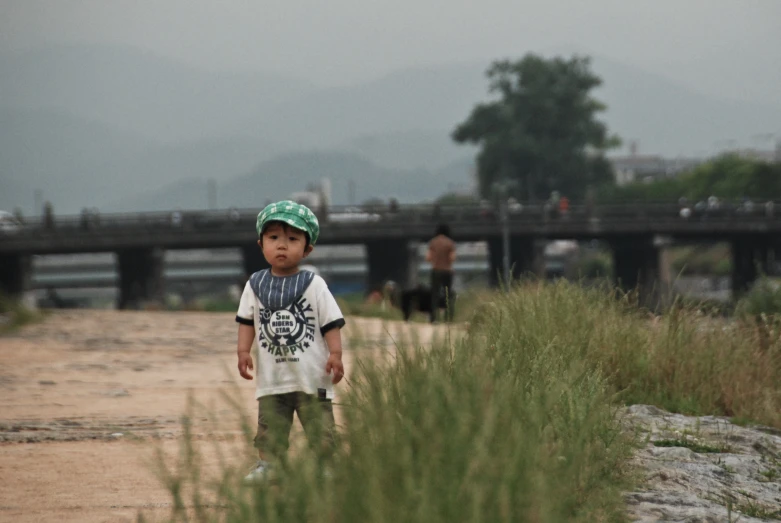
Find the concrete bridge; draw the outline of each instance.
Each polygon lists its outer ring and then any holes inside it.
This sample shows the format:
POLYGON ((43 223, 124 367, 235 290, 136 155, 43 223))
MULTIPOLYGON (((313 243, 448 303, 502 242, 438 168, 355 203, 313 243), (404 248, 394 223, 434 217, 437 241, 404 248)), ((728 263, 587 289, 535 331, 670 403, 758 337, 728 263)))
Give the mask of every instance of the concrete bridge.
MULTIPOLYGON (((751 212, 725 207, 696 212, 683 219, 677 204, 615 206, 572 206, 564 215, 540 205, 528 205, 508 210, 506 223, 494 209, 477 207, 401 206, 393 211, 357 212, 336 208, 319 215, 321 222, 320 244, 332 245, 363 244, 366 250, 368 288, 378 286, 388 279, 407 283, 414 268, 411 242, 430 240, 437 223, 449 223, 455 241, 487 241, 491 281, 496 284, 502 267, 502 224, 507 223, 513 277, 540 273, 540 252, 535 242, 552 239, 601 240, 612 248, 616 283, 626 289, 637 289, 645 303, 656 304, 669 280, 663 259, 665 248, 674 243, 729 242, 733 255, 733 291, 738 294, 746 290, 761 271, 766 271, 781 237, 781 214, 764 207, 751 212)), ((116 252, 120 294, 119 307, 127 307, 141 300, 161 300, 163 291, 163 254, 167 249, 241 248, 244 273, 249 274, 267 265, 256 244, 255 221, 257 210, 232 210, 221 211, 109 214, 98 217, 65 216, 45 221, 29 221, 17 232, 0 237, 0 285, 7 293, 20 293, 29 288, 31 255, 42 254, 116 252)))

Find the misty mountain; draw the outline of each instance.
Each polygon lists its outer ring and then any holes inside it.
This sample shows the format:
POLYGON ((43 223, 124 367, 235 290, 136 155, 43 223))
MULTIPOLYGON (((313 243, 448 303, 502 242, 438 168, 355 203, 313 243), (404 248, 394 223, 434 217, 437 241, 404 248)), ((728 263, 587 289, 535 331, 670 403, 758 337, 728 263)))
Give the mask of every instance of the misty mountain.
POLYGON ((26 211, 31 210, 34 189, 41 190, 44 198, 60 203, 77 201, 84 206, 92 206, 106 195, 105 191, 113 192, 113 187, 118 181, 116 166, 133 161, 152 146, 153 142, 135 134, 116 130, 102 124, 88 121, 65 113, 41 110, 16 110, 0 109, 0 200, 4 208, 22 207, 26 211))
MULTIPOLYGON (((282 142, 296 137, 300 144, 312 143, 319 147, 343 147, 360 152, 377 163, 392 166, 402 165, 405 149, 416 162, 403 166, 430 165, 439 157, 425 151, 438 151, 437 155, 447 155, 456 149, 440 146, 456 125, 466 119, 476 104, 489 98, 487 81, 484 72, 488 64, 461 64, 400 71, 373 82, 350 87, 315 91, 275 107, 260 126, 251 124, 237 132, 262 136, 269 131, 282 142)), ((603 80, 603 84, 594 94, 609 107, 601 117, 612 131, 628 142, 637 139, 644 153, 670 156, 708 154, 717 142, 733 139, 747 144, 754 134, 774 131, 781 120, 781 105, 747 102, 706 96, 658 75, 597 56, 593 61, 593 69, 603 80)))
POLYGON ((248 119, 263 121, 263 115, 272 106, 315 89, 311 83, 283 75, 256 73, 207 72, 142 50, 121 46, 95 45, 63 45, 46 47, 13 54, 0 55, 0 98, 4 106, 19 108, 51 107, 91 120, 136 133, 163 142, 183 142, 230 136, 230 130, 248 119))
POLYGON ((331 148, 362 135, 383 135, 396 138, 402 133, 423 129, 440 131, 439 139, 446 138, 453 127, 464 118, 476 103, 486 98, 486 83, 482 73, 483 65, 445 65, 399 71, 372 82, 351 86, 318 90, 277 105, 260 121, 247 120, 245 126, 236 129, 234 133, 256 136, 266 139, 272 137, 281 142, 295 141, 300 147, 331 148))
POLYGON ((627 143, 634 139, 638 140, 642 154, 661 154, 671 156, 704 154, 713 150, 718 141, 733 140, 748 146, 753 135, 777 130, 781 118, 781 105, 754 103, 706 96, 660 76, 602 58, 593 60, 593 69, 603 80, 603 85, 595 91, 595 96, 607 104, 608 108, 604 118, 612 132, 617 134, 627 143))
POLYGON ((246 172, 275 155, 277 151, 285 149, 280 146, 242 137, 215 139, 172 145, 161 145, 150 148, 140 157, 119 168, 122 177, 141 181, 152 188, 168 183, 175 176, 210 179, 220 182, 235 177, 237 173, 246 172))
MULTIPOLYGON (((223 73, 203 71, 147 52, 120 46, 72 45, 47 47, 21 53, 0 55, 0 95, 4 106, 19 109, 49 107, 159 141, 180 143, 212 138, 247 137, 280 146, 274 153, 304 149, 343 149, 360 152, 379 165, 411 167, 447 163, 452 157, 439 161, 441 155, 457 154, 453 145, 442 146, 453 127, 466 118, 474 105, 488 96, 484 72, 489 63, 452 64, 399 70, 373 81, 345 87, 318 88, 310 82, 281 75, 254 73, 223 73), (403 163, 408 150, 410 163, 403 163)), ((781 108, 775 100, 743 102, 703 95, 665 77, 601 57, 594 57, 593 66, 605 81, 598 93, 609 108, 606 119, 615 132, 627 139, 639 139, 645 152, 672 155, 713 149, 714 142, 732 139, 744 142, 757 133, 776 132, 781 108)))
MULTIPOLYGON (((453 127, 466 118, 475 104, 488 97, 485 70, 489 63, 452 64, 399 70, 373 81, 345 87, 318 88, 310 82, 281 75, 254 73, 223 73, 203 71, 147 52, 120 46, 74 45, 48 47, 14 54, 0 55, 0 100, 8 108, 52 108, 157 141, 176 143, 243 137, 279 147, 271 153, 305 149, 342 149, 360 153, 381 166, 411 168, 443 164, 459 155, 457 147, 446 142, 453 127)), ((703 95, 665 77, 601 57, 594 57, 593 68, 605 81, 597 93, 610 108, 605 118, 615 132, 627 140, 638 139, 644 152, 675 155, 713 149, 715 142, 733 139, 745 143, 755 134, 777 132, 781 109, 776 100, 743 102, 703 95)))
POLYGON ((467 156, 472 156, 478 151, 475 147, 457 144, 452 141, 448 132, 440 130, 409 130, 376 134, 369 134, 356 137, 336 145, 335 149, 354 153, 362 156, 383 167, 394 169, 413 169, 418 168, 435 170, 452 161, 467 156))
POLYGON ((132 159, 154 145, 153 141, 139 135, 114 129, 104 124, 89 121, 68 113, 43 110, 20 110, 0 108, 0 171, 5 179, 28 180, 38 183, 61 179, 72 180, 91 175, 97 167, 113 162, 120 163, 132 159))
POLYGON ((43 198, 54 203, 56 213, 75 213, 84 207, 106 208, 107 203, 118 199, 123 195, 159 189, 170 183, 172 178, 199 178, 223 181, 249 170, 273 156, 280 148, 254 140, 238 138, 197 142, 174 145, 162 145, 139 136, 63 113, 43 110, 0 110, 0 209, 19 207, 25 212, 32 212, 34 190, 41 189, 43 198))
MULTIPOLYGON (((32 204, 32 191, 38 187, 54 203, 56 212, 77 212, 83 206, 111 210, 114 203, 131 202, 140 193, 160 208, 170 208, 175 202, 170 184, 182 182, 181 191, 195 193, 176 206, 205 205, 205 191, 197 188, 196 180, 217 180, 226 205, 255 203, 255 193, 238 181, 243 173, 261 183, 263 191, 282 198, 325 175, 334 180, 334 194, 346 195, 346 179, 356 180, 359 201, 372 196, 396 196, 408 202, 437 196, 429 192, 445 183, 460 183, 447 165, 475 155, 475 148, 453 144, 448 137, 453 128, 467 117, 476 103, 488 99, 485 64, 457 64, 400 70, 371 82, 343 87, 319 88, 308 82, 279 75, 205 72, 146 52, 124 47, 73 45, 0 56, 0 205, 7 209, 20 205, 26 212, 32 204)), ((639 140, 641 152, 673 155, 712 151, 716 142, 733 139, 744 142, 757 133, 777 132, 781 109, 777 105, 734 101, 705 96, 665 78, 627 65, 597 57, 592 66, 605 82, 596 94, 609 108, 603 119, 624 141, 639 140)))
MULTIPOLYGON (((208 208, 208 179, 189 177, 167 183, 162 187, 154 189, 142 189, 115 200, 110 201, 105 208, 115 212, 140 212, 180 210, 202 210, 208 208)), ((224 207, 223 202, 218 198, 219 207, 224 207)))
MULTIPOLYGON (((359 152, 379 165, 408 168, 441 165, 462 155, 463 150, 448 141, 449 128, 463 105, 472 103, 485 88, 478 72, 465 83, 458 67, 447 66, 434 71, 422 70, 403 71, 365 85, 344 88, 318 89, 309 82, 280 75, 206 72, 145 51, 121 46, 71 45, 46 47, 15 54, 0 55, 0 99, 3 106, 20 110, 44 108, 66 113, 158 142, 189 145, 195 142, 241 140, 265 144, 266 157, 291 150, 335 148, 359 152), (445 124, 429 125, 442 117, 430 119, 420 116, 442 104, 446 109, 445 124), (456 103, 443 102, 442 93, 448 93, 448 84, 457 88, 456 103), (307 110, 314 103, 315 111, 307 110)), ((170 172, 165 181, 171 181, 189 173, 170 172)))
MULTIPOLYGON (((258 208, 271 201, 287 198, 291 193, 305 190, 308 184, 317 184, 325 177, 331 181, 333 205, 349 205, 349 183, 355 183, 355 205, 376 196, 386 200, 393 197, 404 203, 413 203, 433 199, 445 192, 455 189, 462 189, 471 182, 472 162, 465 158, 437 170, 414 170, 388 169, 378 166, 355 154, 329 151, 310 151, 281 155, 261 164, 250 173, 236 177, 218 185, 217 194, 218 207, 258 208)), ((146 191, 112 203, 111 208, 118 210, 141 211, 169 210, 174 208, 189 209, 205 209, 207 205, 207 181, 202 179, 189 179, 176 182, 156 191, 146 191)))

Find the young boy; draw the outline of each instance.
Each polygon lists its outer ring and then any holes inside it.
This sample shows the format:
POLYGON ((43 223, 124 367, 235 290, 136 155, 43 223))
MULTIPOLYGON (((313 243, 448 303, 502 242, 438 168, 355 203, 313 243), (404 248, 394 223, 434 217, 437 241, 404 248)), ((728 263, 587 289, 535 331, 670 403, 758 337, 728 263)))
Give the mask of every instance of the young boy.
POLYGON ((254 367, 250 351, 256 335, 258 347, 256 393, 258 404, 258 426, 255 445, 259 452, 259 462, 244 480, 252 482, 267 478, 275 460, 287 451, 294 412, 298 415, 312 447, 318 450, 331 451, 334 444, 333 387, 344 375, 340 329, 345 323, 342 313, 323 279, 311 272, 300 270, 299 265, 312 251, 319 235, 319 221, 309 208, 291 201, 281 201, 267 206, 258 214, 257 222, 258 244, 271 267, 254 273, 247 282, 241 298, 236 320, 239 324, 238 341, 238 371, 243 378, 251 380, 254 367))

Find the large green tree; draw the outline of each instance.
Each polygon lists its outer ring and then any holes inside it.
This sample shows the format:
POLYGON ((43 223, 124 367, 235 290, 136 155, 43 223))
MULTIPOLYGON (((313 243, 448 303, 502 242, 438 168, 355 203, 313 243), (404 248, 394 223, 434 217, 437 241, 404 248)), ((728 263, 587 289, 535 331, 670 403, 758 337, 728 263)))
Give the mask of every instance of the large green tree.
POLYGON ((617 138, 609 136, 606 126, 596 116, 607 107, 591 96, 591 91, 601 84, 601 79, 590 71, 590 59, 583 57, 546 59, 531 53, 518 61, 496 61, 487 70, 490 92, 498 95, 498 99, 475 107, 466 121, 458 125, 451 135, 456 142, 478 144, 481 148, 477 160, 480 194, 487 198, 493 193, 497 182, 510 181, 509 192, 518 198, 532 200, 545 199, 554 189, 571 198, 582 198, 588 186, 612 182, 612 170, 603 153, 619 143, 617 138))

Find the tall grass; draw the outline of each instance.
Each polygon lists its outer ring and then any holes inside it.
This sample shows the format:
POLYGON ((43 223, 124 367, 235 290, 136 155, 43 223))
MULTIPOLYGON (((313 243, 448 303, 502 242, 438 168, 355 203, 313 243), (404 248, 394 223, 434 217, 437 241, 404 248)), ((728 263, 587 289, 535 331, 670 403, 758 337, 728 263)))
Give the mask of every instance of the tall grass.
POLYGON ((12 331, 41 317, 41 313, 29 309, 19 300, 11 297, 3 293, 0 293, 0 334, 12 331))
POLYGON ((632 307, 629 301, 598 289, 587 289, 564 281, 551 285, 531 285, 517 289, 509 295, 500 297, 477 317, 477 321, 486 316, 511 318, 523 325, 520 345, 526 347, 553 343, 560 351, 567 351, 590 369, 599 369, 624 403, 649 403, 672 411, 700 415, 709 414, 735 416, 781 428, 781 325, 768 319, 759 330, 753 321, 714 319, 705 316, 697 310, 674 306, 664 316, 652 317, 632 307))
POLYGON ((391 374, 369 369, 351 399, 346 418, 345 445, 349 450, 344 467, 338 467, 337 483, 347 486, 340 493, 348 521, 592 521, 617 519, 614 471, 620 470, 624 448, 599 374, 568 366, 564 360, 545 351, 513 362, 506 344, 478 349, 468 342, 451 348, 439 347, 432 350, 401 353, 391 374))
MULTIPOLYGON (((652 317, 633 307, 628 301, 599 289, 587 289, 561 281, 555 284, 519 285, 479 306, 464 336, 427 347, 399 346, 392 364, 362 360, 344 397, 341 444, 330 462, 331 478, 323 474, 324 460, 303 451, 280 465, 283 472, 274 486, 241 487, 241 470, 224 470, 213 488, 213 505, 194 511, 196 521, 337 521, 354 522, 625 521, 620 491, 628 480, 626 460, 632 449, 630 435, 623 433, 615 412, 619 402, 655 404, 667 409, 695 414, 726 414, 781 427, 781 362, 777 332, 772 332, 761 345, 752 324, 717 321, 679 307, 662 317, 652 317)), ((165 476, 181 508, 182 482, 198 480, 187 464, 199 462, 187 452, 177 474, 165 476)))
MULTIPOLYGON (((240 487, 238 472, 223 475, 215 489, 214 509, 198 511, 197 520, 244 521, 448 522, 457 521, 624 521, 620 490, 626 480, 625 463, 631 448, 621 431, 608 381, 602 371, 581 358, 580 344, 564 343, 564 338, 546 337, 535 316, 517 316, 518 307, 525 308, 530 297, 520 288, 491 306, 460 340, 435 342, 431 348, 399 346, 392 364, 362 360, 342 402, 343 420, 340 446, 330 462, 331 478, 322 474, 323 461, 304 451, 281 465, 283 472, 273 486, 240 487)), ((177 485, 175 497, 181 506, 181 483, 194 475, 183 469, 177 482, 167 475, 167 483, 177 485)), ((538 303, 557 298, 554 294, 536 294, 538 303)))

